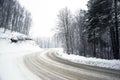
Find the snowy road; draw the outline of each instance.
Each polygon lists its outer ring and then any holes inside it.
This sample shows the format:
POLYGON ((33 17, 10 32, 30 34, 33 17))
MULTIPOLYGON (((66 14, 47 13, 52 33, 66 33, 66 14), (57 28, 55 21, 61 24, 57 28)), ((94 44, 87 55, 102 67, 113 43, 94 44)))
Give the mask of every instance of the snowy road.
POLYGON ((30 71, 39 77, 41 78, 39 79, 46 80, 120 80, 120 71, 113 70, 101 68, 90 66, 80 64, 68 61, 69 60, 65 60, 57 56, 57 54, 56 50, 46 50, 41 53, 37 53, 29 55, 24 56, 24 62, 26 66, 27 66, 30 71))

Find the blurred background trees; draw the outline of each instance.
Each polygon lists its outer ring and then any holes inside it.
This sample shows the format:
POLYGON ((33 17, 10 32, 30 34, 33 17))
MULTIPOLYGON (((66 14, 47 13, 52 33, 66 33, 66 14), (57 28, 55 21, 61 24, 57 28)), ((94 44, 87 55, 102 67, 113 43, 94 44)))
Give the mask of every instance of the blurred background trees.
POLYGON ((4 28, 4 33, 6 30, 7 29, 8 29, 12 31, 16 31, 24 34, 28 34, 29 32, 29 31, 31 24, 32 18, 31 20, 31 15, 28 11, 23 8, 25 7, 21 7, 21 6, 17 0, 0 0, 0 28, 4 28))

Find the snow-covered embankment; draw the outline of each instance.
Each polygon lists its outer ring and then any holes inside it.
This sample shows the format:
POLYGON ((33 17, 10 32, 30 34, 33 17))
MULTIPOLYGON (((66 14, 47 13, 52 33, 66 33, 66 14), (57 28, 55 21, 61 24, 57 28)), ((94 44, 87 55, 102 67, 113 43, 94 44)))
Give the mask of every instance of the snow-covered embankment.
POLYGON ((29 80, 33 79, 37 80, 35 77, 31 77, 36 75, 32 75, 27 69, 22 62, 22 56, 27 55, 25 54, 29 54, 33 52, 41 51, 41 49, 34 43, 35 42, 31 40, 18 42, 16 43, 11 43, 10 38, 19 36, 21 37, 25 37, 25 35, 15 32, 13 32, 11 33, 8 29, 5 34, 4 32, 3 34, 3 29, 0 29, 0 80, 29 80))
POLYGON ((69 54, 64 53, 62 49, 59 49, 58 52, 58 56, 64 59, 69 60, 76 63, 84 64, 88 65, 101 67, 111 69, 120 70, 120 60, 114 60, 116 59, 110 60, 105 59, 95 58, 89 57, 89 58, 77 55, 72 55, 74 54, 67 55, 69 54))

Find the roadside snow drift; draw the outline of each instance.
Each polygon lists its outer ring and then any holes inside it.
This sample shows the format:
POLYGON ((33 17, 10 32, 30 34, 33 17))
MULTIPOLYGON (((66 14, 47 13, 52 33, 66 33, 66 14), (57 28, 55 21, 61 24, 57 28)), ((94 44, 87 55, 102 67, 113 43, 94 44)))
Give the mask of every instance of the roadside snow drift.
POLYGON ((62 49, 61 49, 59 50, 58 51, 58 56, 64 59, 69 60, 73 62, 84 64, 94 66, 102 67, 111 69, 120 70, 120 60, 114 60, 116 59, 110 60, 96 58, 89 57, 91 58, 89 58, 77 55, 71 55, 73 54, 67 55, 69 54, 64 53, 62 49))

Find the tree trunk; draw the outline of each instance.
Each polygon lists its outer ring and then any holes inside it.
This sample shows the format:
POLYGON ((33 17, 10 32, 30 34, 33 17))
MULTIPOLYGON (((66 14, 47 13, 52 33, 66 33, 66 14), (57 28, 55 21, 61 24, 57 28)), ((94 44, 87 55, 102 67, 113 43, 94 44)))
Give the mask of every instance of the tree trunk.
POLYGON ((117 11, 118 13, 117 8, 117 0, 114 0, 114 5, 115 11, 114 9, 115 13, 115 37, 116 47, 115 45, 116 49, 114 53, 114 57, 115 59, 119 59, 119 38, 118 25, 118 19, 117 15, 118 17, 117 11))
POLYGON ((96 46, 95 42, 96 44, 95 37, 95 30, 93 35, 94 37, 93 48, 93 56, 96 57, 96 46))

